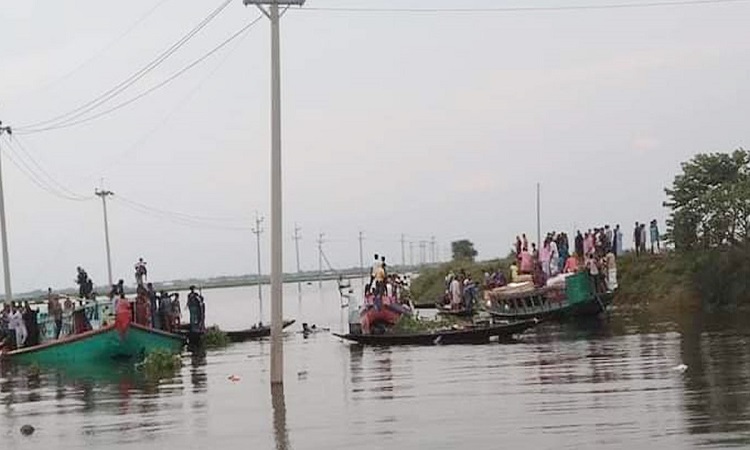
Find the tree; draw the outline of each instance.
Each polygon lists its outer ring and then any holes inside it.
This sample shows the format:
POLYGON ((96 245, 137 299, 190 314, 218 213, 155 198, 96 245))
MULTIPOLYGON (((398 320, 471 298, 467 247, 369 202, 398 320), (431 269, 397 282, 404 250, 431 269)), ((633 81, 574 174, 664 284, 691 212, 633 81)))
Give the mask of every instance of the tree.
POLYGON ((453 256, 453 260, 458 261, 462 260, 467 261, 473 262, 478 253, 474 248, 474 246, 472 242, 466 239, 457 241, 451 243, 452 254, 453 256))
POLYGON ((689 161, 682 164, 682 173, 675 177, 672 187, 665 189, 668 199, 663 205, 671 209, 670 217, 667 223, 667 236, 677 250, 689 250, 697 248, 708 248, 747 241, 750 236, 750 153, 742 148, 730 153, 699 154, 689 161))

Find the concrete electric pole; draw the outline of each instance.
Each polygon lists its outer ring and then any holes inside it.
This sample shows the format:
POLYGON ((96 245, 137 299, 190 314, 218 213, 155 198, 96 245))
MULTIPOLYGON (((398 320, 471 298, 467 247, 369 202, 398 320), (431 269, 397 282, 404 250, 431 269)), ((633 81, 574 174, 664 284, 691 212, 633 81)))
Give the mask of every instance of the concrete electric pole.
POLYGON ((109 234, 108 228, 107 197, 114 195, 112 191, 107 190, 103 189, 95 189, 95 195, 100 197, 102 199, 103 213, 105 237, 106 252, 107 264, 108 282, 110 287, 113 285, 113 281, 111 259, 111 254, 109 234))

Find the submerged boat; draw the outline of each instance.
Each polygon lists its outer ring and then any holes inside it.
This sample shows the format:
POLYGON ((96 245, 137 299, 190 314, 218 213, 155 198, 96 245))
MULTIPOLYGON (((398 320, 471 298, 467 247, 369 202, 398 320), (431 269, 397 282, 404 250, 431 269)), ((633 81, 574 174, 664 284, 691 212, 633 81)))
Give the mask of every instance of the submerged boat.
POLYGON ((563 276, 544 287, 538 288, 531 283, 517 283, 485 292, 485 309, 494 317, 506 320, 524 320, 535 318, 542 320, 552 320, 580 316, 595 316, 606 312, 614 296, 614 292, 596 292, 586 272, 563 276))
POLYGON ((539 321, 534 319, 503 324, 472 326, 460 329, 450 329, 425 332, 370 334, 355 333, 343 334, 334 333, 334 336, 363 345, 385 346, 400 345, 438 345, 461 344, 481 344, 490 342, 493 338, 504 339, 509 339, 537 325, 539 321))
POLYGON ((44 364, 102 363, 106 361, 137 358, 141 358, 153 351, 160 350, 176 353, 181 351, 186 340, 181 336, 142 326, 129 321, 105 326, 95 330, 73 335, 31 347, 23 348, 5 353, 1 356, 14 362, 44 364))

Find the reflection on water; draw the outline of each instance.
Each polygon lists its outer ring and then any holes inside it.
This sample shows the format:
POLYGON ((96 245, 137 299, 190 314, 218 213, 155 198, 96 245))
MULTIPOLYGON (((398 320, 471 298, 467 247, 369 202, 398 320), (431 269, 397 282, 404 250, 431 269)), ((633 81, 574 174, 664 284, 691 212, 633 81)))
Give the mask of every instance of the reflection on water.
POLYGON ((286 422, 286 408, 283 385, 279 384, 272 384, 271 387, 272 402, 273 418, 273 425, 276 448, 278 450, 291 450, 286 422))
MULTIPOLYGON (((125 448, 162 450, 165 446, 187 448, 347 449, 352 448, 497 448, 500 438, 504 445, 525 448, 632 448, 640 445, 663 448, 750 446, 750 360, 746 316, 708 316, 691 320, 656 321, 646 316, 615 314, 608 320, 560 325, 546 324, 512 344, 418 348, 369 348, 345 344, 323 332, 304 337, 292 331, 285 339, 286 386, 269 390, 268 342, 239 344, 222 351, 183 355, 183 367, 174 377, 156 382, 148 379, 133 365, 55 369, 0 365, 0 436, 3 448, 125 448), (18 431, 27 422, 38 430, 32 437, 22 437, 18 431)), ((317 284, 302 287, 302 300, 297 295, 297 284, 289 286, 285 315, 303 322, 336 327, 341 313, 335 282, 318 293, 317 284)), ((216 308, 211 311, 213 322, 235 326, 257 321, 256 308, 239 289, 206 292, 216 308)))

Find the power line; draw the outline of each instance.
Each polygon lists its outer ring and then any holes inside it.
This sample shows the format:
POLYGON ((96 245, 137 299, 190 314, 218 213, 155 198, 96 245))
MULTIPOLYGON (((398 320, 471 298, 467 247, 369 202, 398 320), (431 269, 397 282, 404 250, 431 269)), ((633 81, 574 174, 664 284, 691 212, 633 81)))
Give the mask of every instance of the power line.
POLYGON ((93 199, 93 196, 83 196, 75 193, 65 187, 48 174, 46 178, 39 175, 35 169, 18 153, 15 146, 19 141, 7 139, 6 141, 8 150, 3 149, 6 155, 13 165, 35 185, 42 190, 52 195, 66 200, 79 201, 83 201, 93 199))
POLYGON ((110 163, 126 155, 143 144, 157 131, 162 127, 190 100, 200 91, 204 84, 214 76, 239 47, 239 44, 250 34, 244 34, 234 47, 228 51, 215 67, 204 77, 188 92, 174 106, 165 116, 125 150, 117 154, 113 157, 109 159, 110 163))
POLYGON ((71 127, 95 120, 125 107, 161 88, 168 84, 186 72, 204 61, 235 39, 247 31, 263 17, 260 16, 233 34, 211 50, 202 56, 176 72, 164 80, 160 82, 143 92, 133 97, 114 106, 87 117, 78 120, 68 121, 59 124, 27 131, 21 131, 20 134, 29 134, 71 127))
POLYGON ((112 88, 90 101, 66 113, 41 121, 30 124, 22 127, 18 127, 18 131, 30 132, 48 124, 58 125, 75 119, 97 108, 111 99, 115 97, 134 84, 166 60, 195 36, 228 6, 231 0, 223 0, 222 4, 213 11, 189 32, 147 64, 142 68, 112 88))
MULTIPOLYGON (((145 204, 128 198, 121 195, 118 195, 114 198, 135 208, 160 215, 169 216, 182 220, 188 220, 198 222, 248 222, 248 219, 239 217, 227 217, 203 216, 167 210, 151 206, 145 204)), ((240 227, 237 229, 251 229, 248 227, 240 227)))
POLYGON ((648 8, 678 6, 736 3, 744 3, 750 0, 678 0, 676 1, 657 1, 637 3, 602 4, 549 6, 527 7, 510 7, 444 8, 387 8, 365 7, 306 7, 293 10, 300 11, 348 12, 362 13, 481 13, 541 12, 595 10, 648 8))
POLYGON ((121 33, 98 50, 74 68, 59 77, 32 91, 23 94, 24 97, 39 92, 43 91, 67 79, 88 65, 106 52, 128 35, 147 19, 168 0, 160 0, 153 6, 140 16, 121 33))

